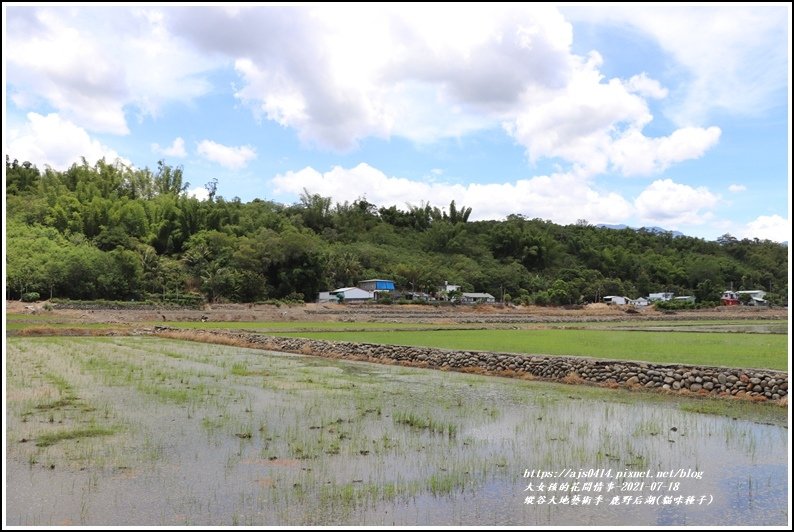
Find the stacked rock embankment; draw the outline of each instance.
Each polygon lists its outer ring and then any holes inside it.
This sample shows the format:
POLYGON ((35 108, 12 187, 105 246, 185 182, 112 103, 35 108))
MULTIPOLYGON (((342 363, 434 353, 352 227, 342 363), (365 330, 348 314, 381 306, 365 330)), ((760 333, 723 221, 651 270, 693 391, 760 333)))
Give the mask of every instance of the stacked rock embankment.
POLYGON ((764 369, 714 367, 597 359, 582 357, 531 355, 509 353, 474 351, 457 351, 434 348, 388 345, 267 336, 258 334, 222 331, 187 331, 157 326, 155 333, 162 336, 191 339, 331 358, 357 360, 495 375, 520 377, 527 376, 546 380, 650 389, 715 396, 779 400, 788 396, 788 373, 779 371, 764 369))

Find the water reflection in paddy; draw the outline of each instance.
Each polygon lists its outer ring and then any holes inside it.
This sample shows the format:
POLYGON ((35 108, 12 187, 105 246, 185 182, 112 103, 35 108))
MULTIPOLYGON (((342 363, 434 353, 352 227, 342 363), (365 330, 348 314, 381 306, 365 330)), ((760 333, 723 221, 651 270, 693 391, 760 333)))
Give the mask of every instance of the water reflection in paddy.
MULTIPOLYGON (((784 427, 741 419, 683 411, 677 402, 588 388, 314 358, 175 341, 119 338, 110 340, 72 339, 55 342, 13 339, 7 350, 19 373, 9 376, 7 524, 30 525, 334 525, 770 525, 787 523, 787 433, 784 427), (114 423, 125 428, 112 437, 65 441, 47 448, 35 447, 36 438, 48 423, 32 414, 23 421, 24 405, 12 400, 26 368, 38 364, 70 381, 86 403, 101 404, 114 423), (525 470, 556 473, 603 470, 593 478, 524 478, 525 470), (674 470, 702 477, 669 479, 656 474, 674 470), (161 391, 188 385, 185 395, 161 391), (556 504, 537 504, 540 497, 555 498, 556 504)), ((66 424, 80 421, 64 414, 66 424)))

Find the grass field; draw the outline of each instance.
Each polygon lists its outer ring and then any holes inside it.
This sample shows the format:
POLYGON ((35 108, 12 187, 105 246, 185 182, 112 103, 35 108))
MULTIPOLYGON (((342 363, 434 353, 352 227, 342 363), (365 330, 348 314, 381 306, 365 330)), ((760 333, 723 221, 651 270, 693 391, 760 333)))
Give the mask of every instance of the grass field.
POLYGON ((121 330, 158 325, 187 329, 236 329, 310 338, 471 350, 499 351, 532 354, 565 355, 654 362, 788 370, 787 320, 728 319, 718 320, 645 320, 488 324, 471 323, 461 324, 300 321, 241 322, 237 321, 154 321, 121 323, 79 323, 61 322, 53 315, 7 314, 6 319, 7 330, 17 334, 45 329, 45 334, 57 334, 62 330, 83 329, 100 333, 104 330, 121 330), (744 332, 784 334, 742 334, 744 332))
POLYGON ((317 339, 431 347, 462 350, 476 350, 553 355, 565 355, 653 362, 788 370, 787 346, 788 340, 785 335, 678 332, 658 332, 638 331, 547 329, 543 330, 505 330, 403 331, 313 332, 285 333, 281 335, 317 339))

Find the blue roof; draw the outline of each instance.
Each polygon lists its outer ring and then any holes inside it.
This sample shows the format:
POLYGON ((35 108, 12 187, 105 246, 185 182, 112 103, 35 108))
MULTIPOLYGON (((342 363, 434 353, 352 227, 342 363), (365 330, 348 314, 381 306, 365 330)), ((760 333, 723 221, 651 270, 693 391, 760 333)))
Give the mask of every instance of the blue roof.
POLYGON ((369 279, 367 280, 363 280, 358 284, 367 283, 375 283, 374 290, 395 290, 395 284, 393 280, 375 279, 369 279))

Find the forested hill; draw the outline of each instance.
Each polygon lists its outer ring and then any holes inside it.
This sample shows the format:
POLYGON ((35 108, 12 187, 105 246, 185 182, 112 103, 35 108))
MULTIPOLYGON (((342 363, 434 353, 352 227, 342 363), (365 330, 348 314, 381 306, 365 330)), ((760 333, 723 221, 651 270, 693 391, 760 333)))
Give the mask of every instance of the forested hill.
POLYGON ((504 221, 469 221, 471 210, 452 202, 444 211, 425 204, 378 208, 365 200, 333 205, 330 199, 307 192, 296 205, 285 205, 265 200, 227 200, 215 194, 216 181, 207 184, 209 199, 202 201, 186 196, 187 181, 181 169, 160 163, 157 169, 131 169, 101 160, 92 166, 84 161, 61 173, 6 158, 7 232, 7 297, 18 298, 24 293, 37 292, 44 298, 143 300, 189 293, 201 294, 209 301, 260 301, 268 299, 314 299, 318 291, 353 285, 363 278, 392 278, 403 289, 432 292, 446 281, 468 290, 508 296, 514 303, 565 304, 592 301, 603 295, 639 296, 662 291, 695 296, 701 301, 717 301, 724 289, 765 289, 772 303, 787 304, 787 246, 768 241, 739 240, 727 234, 715 242, 668 233, 598 228, 584 221, 566 226, 514 214, 504 221))

